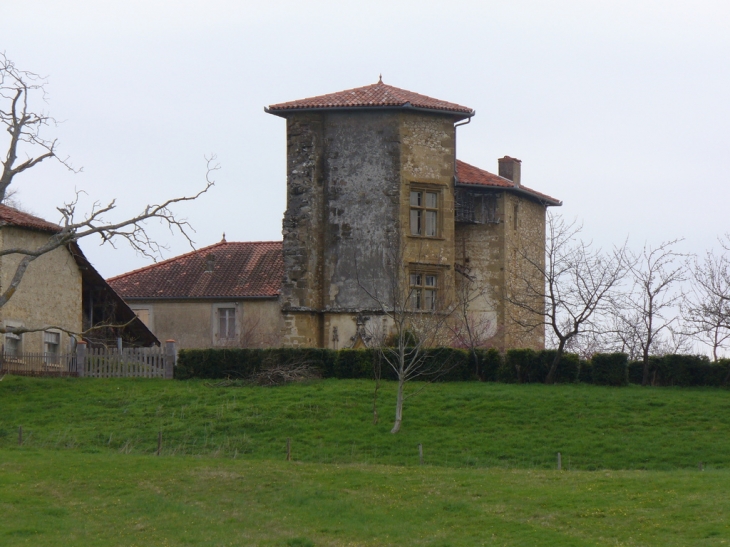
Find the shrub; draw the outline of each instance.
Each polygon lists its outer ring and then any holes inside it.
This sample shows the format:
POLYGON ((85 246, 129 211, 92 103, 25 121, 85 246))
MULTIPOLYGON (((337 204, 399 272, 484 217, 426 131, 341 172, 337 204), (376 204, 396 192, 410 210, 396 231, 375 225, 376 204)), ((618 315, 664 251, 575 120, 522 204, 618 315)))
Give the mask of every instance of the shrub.
POLYGON ((623 386, 628 385, 628 362, 627 355, 623 353, 614 353, 610 354, 595 354, 591 360, 592 380, 595 385, 623 386))
POLYGON ((476 350, 479 361, 479 372, 478 376, 481 381, 497 382, 498 372, 503 363, 503 355, 495 348, 491 348, 484 350, 476 350))

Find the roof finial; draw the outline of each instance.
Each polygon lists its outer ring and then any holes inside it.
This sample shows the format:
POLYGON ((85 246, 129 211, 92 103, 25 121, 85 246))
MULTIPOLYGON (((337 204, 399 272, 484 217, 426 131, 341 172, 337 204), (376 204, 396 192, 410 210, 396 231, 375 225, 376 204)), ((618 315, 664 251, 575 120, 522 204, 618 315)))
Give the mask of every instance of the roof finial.
POLYGON ((221 243, 225 243, 226 241, 226 239, 225 232, 223 232, 221 243))
POLYGON ((379 76, 379 83, 383 83, 382 78, 382 72, 379 76))

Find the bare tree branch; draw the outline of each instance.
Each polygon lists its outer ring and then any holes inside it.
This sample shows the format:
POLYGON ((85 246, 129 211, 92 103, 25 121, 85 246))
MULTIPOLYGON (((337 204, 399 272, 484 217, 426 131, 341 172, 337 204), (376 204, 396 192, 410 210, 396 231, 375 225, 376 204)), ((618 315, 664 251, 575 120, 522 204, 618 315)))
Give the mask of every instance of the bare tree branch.
POLYGON ((557 351, 546 379, 549 384, 555 381, 558 365, 569 341, 581 333, 597 331, 595 318, 605 311, 627 268, 624 245, 605 255, 601 250, 591 250, 591 244, 578 239, 582 228, 575 221, 568 223, 560 216, 547 212, 547 234, 544 260, 530 251, 529 242, 518 251, 521 261, 512 280, 507 288, 506 301, 513 306, 512 321, 526 329, 531 329, 548 327, 557 341, 557 351))

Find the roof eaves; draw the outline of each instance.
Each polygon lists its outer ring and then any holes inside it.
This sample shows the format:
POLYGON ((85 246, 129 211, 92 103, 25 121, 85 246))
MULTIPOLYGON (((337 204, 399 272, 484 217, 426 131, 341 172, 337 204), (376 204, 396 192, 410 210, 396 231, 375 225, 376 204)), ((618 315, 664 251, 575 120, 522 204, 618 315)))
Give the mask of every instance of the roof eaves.
POLYGON ((464 111, 453 109, 445 109, 422 107, 415 107, 408 103, 400 105, 383 105, 361 106, 319 106, 309 107, 303 106, 274 108, 276 107, 263 107, 266 113, 278 116, 284 118, 291 114, 299 112, 342 111, 386 110, 397 110, 416 111, 448 115, 453 117, 458 121, 472 117, 476 114, 476 110, 464 111))
POLYGON ((525 187, 509 186, 499 186, 476 183, 466 183, 456 181, 456 187, 465 187, 501 191, 512 192, 518 194, 524 195, 540 202, 548 206, 562 206, 564 202, 525 187))

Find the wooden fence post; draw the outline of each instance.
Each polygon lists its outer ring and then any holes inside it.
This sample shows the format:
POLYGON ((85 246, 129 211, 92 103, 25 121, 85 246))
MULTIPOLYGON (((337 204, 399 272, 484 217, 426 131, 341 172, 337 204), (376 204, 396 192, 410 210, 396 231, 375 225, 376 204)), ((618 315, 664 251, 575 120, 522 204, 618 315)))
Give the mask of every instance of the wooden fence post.
POLYGON ((286 461, 291 461, 291 438, 287 438, 287 443, 286 448, 287 450, 286 461))
POLYGON ((77 377, 84 377, 86 369, 86 361, 87 343, 84 341, 78 341, 76 348, 76 359, 77 377))
POLYGON ((562 459, 561 454, 559 451, 557 454, 557 469, 558 471, 562 470, 562 459))
POLYGON ((157 456, 160 456, 162 443, 162 434, 161 430, 159 431, 158 432, 158 439, 157 452, 157 456))
POLYGON ((423 448, 421 443, 420 442, 418 446, 419 456, 419 464, 422 465, 423 465, 423 448))
POLYGON ((22 426, 19 426, 18 435, 18 445, 22 447, 23 439, 22 426))
POLYGON ((174 375, 174 367, 176 364, 176 358, 177 354, 176 349, 176 344, 175 340, 167 340, 165 343, 165 352, 166 356, 165 360, 165 364, 164 379, 173 379, 174 375))

